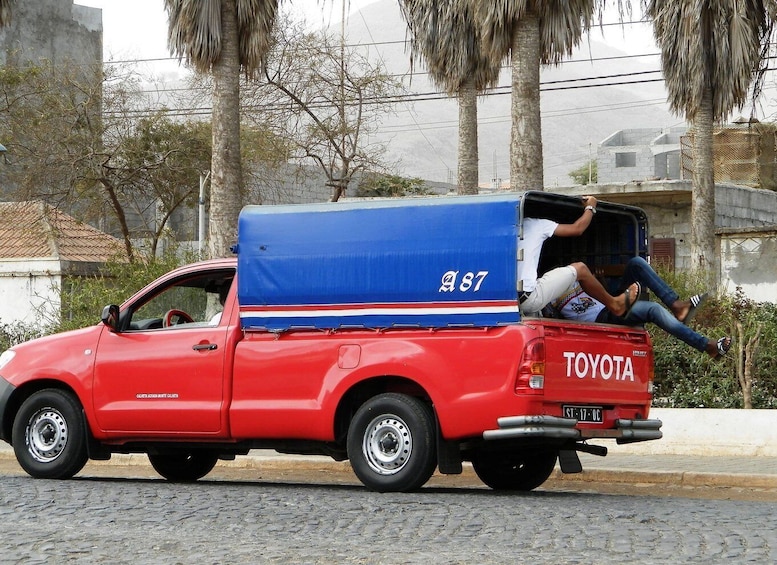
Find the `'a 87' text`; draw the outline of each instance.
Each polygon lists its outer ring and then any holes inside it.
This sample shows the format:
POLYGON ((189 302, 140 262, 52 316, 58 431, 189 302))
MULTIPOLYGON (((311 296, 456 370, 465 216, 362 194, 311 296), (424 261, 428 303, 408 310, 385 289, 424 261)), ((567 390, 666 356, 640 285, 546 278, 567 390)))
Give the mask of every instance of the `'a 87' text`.
POLYGON ((478 292, 485 279, 489 271, 465 272, 459 279, 459 271, 451 271, 444 272, 441 281, 441 285, 438 292, 454 292, 458 291, 463 292, 478 292))

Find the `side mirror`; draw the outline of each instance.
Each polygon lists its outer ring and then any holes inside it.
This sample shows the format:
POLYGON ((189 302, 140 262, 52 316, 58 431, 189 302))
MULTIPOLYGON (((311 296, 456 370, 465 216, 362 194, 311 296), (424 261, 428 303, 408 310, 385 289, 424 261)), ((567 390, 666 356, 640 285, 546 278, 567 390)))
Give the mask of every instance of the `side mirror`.
POLYGON ((101 318, 102 322, 109 328, 114 332, 118 331, 119 315, 120 313, 119 306, 115 305, 109 305, 104 307, 101 318))

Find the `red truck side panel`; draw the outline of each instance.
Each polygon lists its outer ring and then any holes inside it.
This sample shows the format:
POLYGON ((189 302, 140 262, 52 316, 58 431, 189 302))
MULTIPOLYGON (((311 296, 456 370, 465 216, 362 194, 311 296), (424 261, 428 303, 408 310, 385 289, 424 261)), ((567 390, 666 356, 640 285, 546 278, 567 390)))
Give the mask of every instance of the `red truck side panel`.
MULTIPOLYGON (((482 431, 497 428, 497 418, 521 414, 559 414, 562 402, 612 404, 613 390, 620 400, 644 412, 649 401, 647 359, 637 362, 635 379, 611 384, 591 381, 575 382, 561 376, 558 359, 564 359, 560 352, 547 355, 554 365, 547 371, 554 377, 545 381, 548 388, 543 394, 516 394, 515 385, 520 355, 527 343, 542 334, 542 323, 526 323, 499 328, 464 330, 412 330, 324 332, 298 332, 276 335, 263 332, 249 333, 236 348, 232 405, 230 409, 231 430, 235 438, 304 438, 331 441, 334 437, 333 421, 338 402, 349 388, 364 380, 386 376, 403 377, 420 385, 430 397, 438 417, 443 436, 450 439, 482 436, 482 431)), ((564 344, 568 347, 595 350, 595 345, 584 340, 564 344)), ((634 330, 617 328, 608 331, 627 334, 634 330)))
POLYGON ((93 402, 98 426, 104 431, 129 435, 142 435, 151 432, 182 433, 219 433, 224 427, 221 417, 223 396, 226 331, 224 327, 189 327, 184 326, 166 331, 149 331, 117 333, 104 332, 97 351, 93 402), (213 349, 193 349, 197 344, 212 344, 213 349))

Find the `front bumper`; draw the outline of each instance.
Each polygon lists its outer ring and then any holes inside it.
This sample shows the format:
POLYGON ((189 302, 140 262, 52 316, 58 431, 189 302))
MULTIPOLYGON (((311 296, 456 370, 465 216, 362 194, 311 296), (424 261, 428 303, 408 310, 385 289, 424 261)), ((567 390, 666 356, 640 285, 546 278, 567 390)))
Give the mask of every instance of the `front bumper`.
POLYGON ((8 432, 6 435, 6 428, 5 424, 6 418, 6 411, 11 397, 16 387, 12 385, 2 377, 0 377, 0 439, 10 443, 11 439, 10 434, 10 426, 8 426, 8 432))
POLYGON ((661 427, 662 421, 655 419, 636 420, 632 419, 615 419, 615 427, 606 429, 577 429, 578 420, 546 415, 530 415, 528 416, 514 416, 498 418, 497 422, 499 429, 483 431, 484 440, 501 440, 539 438, 577 440, 583 440, 595 438, 606 438, 615 439, 618 444, 631 443, 658 439, 662 437, 661 427))

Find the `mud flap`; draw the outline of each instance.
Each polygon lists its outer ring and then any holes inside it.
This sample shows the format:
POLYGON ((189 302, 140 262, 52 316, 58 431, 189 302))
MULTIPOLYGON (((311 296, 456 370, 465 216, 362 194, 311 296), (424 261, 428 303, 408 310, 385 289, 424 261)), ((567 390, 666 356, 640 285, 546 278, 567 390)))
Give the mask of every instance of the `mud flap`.
POLYGON ((462 460, 458 442, 444 441, 438 431, 437 447, 438 468, 441 474, 459 474, 463 473, 462 460))
POLYGON ((576 451, 574 450, 559 450, 558 459, 561 470, 563 473, 568 474, 581 473, 583 469, 576 451))

